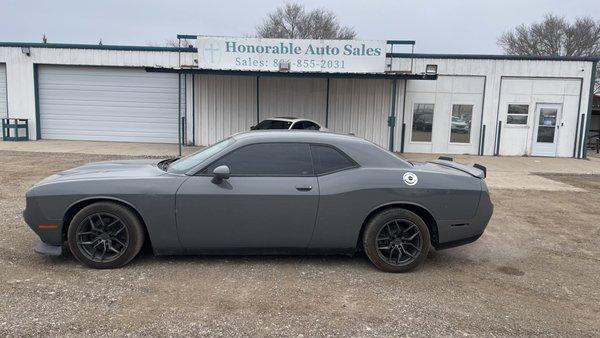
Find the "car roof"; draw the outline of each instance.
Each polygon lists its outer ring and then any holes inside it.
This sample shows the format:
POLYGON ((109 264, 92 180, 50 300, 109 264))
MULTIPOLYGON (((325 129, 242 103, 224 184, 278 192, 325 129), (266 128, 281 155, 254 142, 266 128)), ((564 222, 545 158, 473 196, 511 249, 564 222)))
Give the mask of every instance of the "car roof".
POLYGON ((237 140, 256 139, 263 139, 267 141, 282 142, 311 140, 311 142, 328 141, 342 141, 344 140, 358 142, 369 142, 353 135, 323 131, 301 130, 288 130, 268 129, 266 130, 260 130, 246 131, 235 134, 233 138, 237 140))
POLYGON ((341 134, 325 131, 295 130, 274 130, 257 130, 241 132, 232 136, 240 146, 257 143, 283 142, 318 143, 335 146, 347 154, 361 165, 368 165, 381 168, 390 167, 397 167, 399 162, 407 166, 412 166, 394 154, 367 140, 353 135, 345 134, 341 134))
POLYGON ((302 121, 309 121, 318 124, 318 123, 312 120, 305 118, 289 117, 285 117, 273 117, 263 119, 265 120, 273 120, 290 122, 295 123, 293 122, 302 121))

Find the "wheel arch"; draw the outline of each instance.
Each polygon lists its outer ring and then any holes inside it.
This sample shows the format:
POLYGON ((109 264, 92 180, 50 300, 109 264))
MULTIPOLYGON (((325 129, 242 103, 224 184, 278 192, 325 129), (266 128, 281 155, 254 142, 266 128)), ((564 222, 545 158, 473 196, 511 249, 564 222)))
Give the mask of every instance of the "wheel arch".
POLYGON ((151 239, 149 235, 145 219, 136 207, 129 202, 118 198, 107 196, 98 196, 94 197, 89 197, 73 203, 68 207, 63 215, 61 235, 63 240, 66 240, 69 226, 71 221, 76 214, 85 207, 98 202, 110 202, 118 204, 127 208, 132 211, 142 224, 144 232, 145 239, 151 246, 151 239))
POLYGON ((432 246, 437 246, 438 242, 438 225, 432 213, 424 206, 411 202, 392 202, 381 205, 372 209, 362 223, 357 242, 357 248, 362 248, 362 241, 365 228, 369 221, 378 214, 387 210, 398 208, 410 211, 421 217, 426 224, 429 231, 432 246))

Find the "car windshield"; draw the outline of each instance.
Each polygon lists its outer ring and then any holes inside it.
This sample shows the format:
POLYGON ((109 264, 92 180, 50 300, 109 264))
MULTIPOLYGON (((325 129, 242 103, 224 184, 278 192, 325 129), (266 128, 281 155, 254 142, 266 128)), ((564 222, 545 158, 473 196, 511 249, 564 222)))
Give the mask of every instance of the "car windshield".
POLYGON ((256 125, 254 129, 256 130, 277 129, 289 129, 291 122, 287 121, 277 120, 263 120, 263 121, 256 125))
POLYGON ((226 148, 234 142, 234 139, 230 137, 219 142, 211 146, 204 148, 201 150, 190 155, 184 157, 170 164, 167 169, 168 172, 177 173, 184 173, 188 171, 194 167, 200 164, 217 153, 226 148))

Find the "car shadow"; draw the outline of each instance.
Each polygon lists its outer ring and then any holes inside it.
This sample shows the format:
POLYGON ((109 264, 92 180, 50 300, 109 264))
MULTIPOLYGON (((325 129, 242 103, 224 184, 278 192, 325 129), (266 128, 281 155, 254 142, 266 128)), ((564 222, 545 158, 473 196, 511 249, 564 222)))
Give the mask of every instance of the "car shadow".
MULTIPOLYGON (((351 256, 345 255, 175 255, 155 256, 150 247, 144 247, 138 256, 130 263, 122 268, 150 269, 154 266, 163 266, 167 264, 174 267, 187 266, 198 264, 207 267, 218 267, 229 266, 233 267, 246 266, 274 266, 304 268, 310 267, 336 269, 350 269, 354 271, 380 271, 374 266, 363 252, 358 252, 351 256)), ((431 250, 425 262, 417 271, 427 272, 444 271, 457 268, 464 269, 482 265, 487 263, 469 258, 459 250, 450 249, 439 251, 431 250)), ((45 257, 51 264, 63 267, 80 264, 67 249, 60 257, 45 257)))

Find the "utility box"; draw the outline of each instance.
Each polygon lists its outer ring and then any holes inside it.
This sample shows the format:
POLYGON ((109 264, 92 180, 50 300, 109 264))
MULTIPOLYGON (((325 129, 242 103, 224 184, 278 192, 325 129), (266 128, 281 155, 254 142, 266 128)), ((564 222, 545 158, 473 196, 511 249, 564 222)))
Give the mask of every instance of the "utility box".
POLYGON ((25 141, 29 140, 28 119, 3 118, 2 121, 2 137, 3 141, 25 141))

